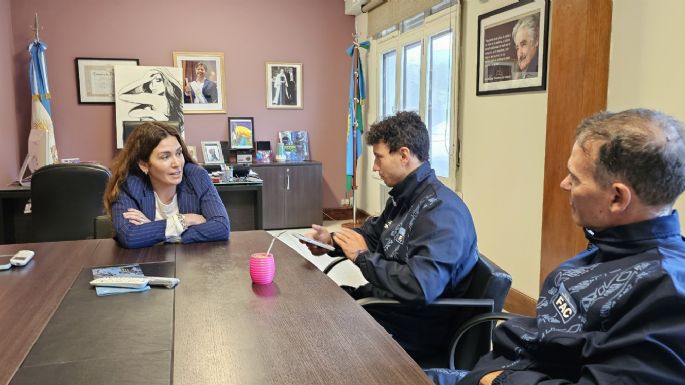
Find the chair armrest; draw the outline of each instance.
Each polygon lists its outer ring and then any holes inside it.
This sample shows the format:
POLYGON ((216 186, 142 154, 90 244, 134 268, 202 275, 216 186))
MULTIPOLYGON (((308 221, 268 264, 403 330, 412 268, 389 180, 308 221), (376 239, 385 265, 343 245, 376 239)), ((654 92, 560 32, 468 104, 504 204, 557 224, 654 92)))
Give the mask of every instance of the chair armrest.
POLYGON ((112 221, 108 215, 101 215, 94 218, 94 235, 95 239, 105 239, 114 237, 114 227, 112 221))
POLYGON ((337 257, 324 268, 323 272, 324 274, 328 274, 333 268, 342 262, 346 261, 348 259, 345 257, 337 257))
POLYGON ((483 323, 501 320, 509 320, 517 316, 516 314, 501 312, 492 312, 478 315, 473 317, 468 320, 459 328, 455 334, 456 336, 451 345, 450 354, 450 369, 455 370, 455 357, 456 349, 463 335, 465 334, 474 327, 483 323))
MULTIPOLYGON (((443 298, 435 301, 427 306, 462 307, 487 307, 491 312, 495 302, 491 299, 480 299, 458 298, 443 298)), ((362 306, 373 305, 393 305, 395 306, 408 305, 394 299, 373 297, 367 297, 357 300, 357 303, 362 306)))
POLYGON ((386 298, 372 297, 365 297, 367 298, 362 298, 356 301, 359 305, 363 306, 372 305, 403 305, 402 303, 397 300, 393 299, 386 298))

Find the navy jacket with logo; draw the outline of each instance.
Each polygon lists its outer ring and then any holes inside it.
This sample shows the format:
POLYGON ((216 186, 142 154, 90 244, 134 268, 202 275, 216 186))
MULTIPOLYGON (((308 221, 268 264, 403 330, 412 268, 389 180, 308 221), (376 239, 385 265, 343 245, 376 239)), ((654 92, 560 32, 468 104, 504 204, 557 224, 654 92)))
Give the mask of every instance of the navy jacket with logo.
MULTIPOLYGON (((369 283, 357 289, 353 296, 357 298, 374 296, 379 297, 394 298, 408 304, 419 306, 431 303, 440 297, 458 295, 461 288, 459 284, 473 268, 478 258, 477 242, 474 224, 469 210, 461 199, 437 179, 428 162, 424 163, 390 191, 391 197, 381 215, 368 221, 357 230, 364 238, 370 251, 360 253, 355 262, 369 283)), ((444 317, 431 315, 423 309, 405 311, 397 311, 392 313, 372 314, 407 350, 433 349, 430 345, 440 344, 446 329, 444 317)))
POLYGON ((491 352, 480 360, 473 371, 458 384, 477 384, 484 374, 498 370, 506 370, 497 380, 497 384, 602 384, 655 384, 685 384, 685 242, 680 234, 678 215, 674 214, 634 224, 611 228, 594 234, 586 229, 586 236, 590 242, 589 248, 561 265, 548 276, 541 291, 535 318, 521 317, 506 322, 496 329, 491 352))

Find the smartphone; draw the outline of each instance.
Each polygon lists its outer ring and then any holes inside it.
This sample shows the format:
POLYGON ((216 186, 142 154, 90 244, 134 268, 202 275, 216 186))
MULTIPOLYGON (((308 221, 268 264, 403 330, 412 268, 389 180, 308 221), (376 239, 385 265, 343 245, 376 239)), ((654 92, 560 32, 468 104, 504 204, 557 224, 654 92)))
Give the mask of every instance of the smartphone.
POLYGON ((294 237, 300 240, 311 244, 325 249, 330 251, 334 251, 336 249, 335 248, 327 244, 318 241, 299 233, 293 233, 294 237))

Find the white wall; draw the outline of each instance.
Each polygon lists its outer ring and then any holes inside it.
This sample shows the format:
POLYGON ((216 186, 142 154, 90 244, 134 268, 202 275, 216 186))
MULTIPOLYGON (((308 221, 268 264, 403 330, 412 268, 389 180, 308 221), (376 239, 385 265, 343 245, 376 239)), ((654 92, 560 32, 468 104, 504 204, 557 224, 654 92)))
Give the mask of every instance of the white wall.
POLYGON ((470 208, 476 224, 480 251, 493 260, 512 275, 514 288, 536 299, 539 287, 543 186, 546 125, 547 95, 546 91, 485 96, 476 96, 476 77, 478 16, 514 2, 501 0, 484 2, 476 0, 466 0, 464 12, 464 49, 463 53, 461 106, 462 152, 461 189, 464 200, 470 208))
MULTIPOLYGON (((672 115, 685 122, 685 74, 683 68, 685 61, 685 24, 682 19, 685 14, 685 0, 615 0, 613 8, 612 32, 608 95, 608 110, 617 111, 637 107, 653 108, 672 115)), ((676 204, 681 216, 681 226, 685 226, 685 199, 682 195, 676 204)))

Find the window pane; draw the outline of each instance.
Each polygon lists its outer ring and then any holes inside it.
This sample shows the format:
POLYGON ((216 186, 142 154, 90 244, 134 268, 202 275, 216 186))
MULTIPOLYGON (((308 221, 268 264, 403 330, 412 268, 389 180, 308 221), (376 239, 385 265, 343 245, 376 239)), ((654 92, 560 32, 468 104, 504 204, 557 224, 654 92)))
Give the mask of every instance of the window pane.
POLYGON ((427 123, 431 136, 431 163, 438 176, 449 177, 450 169, 449 149, 451 144, 450 132, 450 107, 452 87, 451 72, 452 44, 452 34, 450 30, 430 37, 428 67, 427 114, 427 123))
POLYGON ((420 81, 421 75, 421 42, 417 42, 404 47, 403 64, 402 95, 402 110, 419 112, 420 81))
POLYGON ((409 18, 402 21, 400 25, 401 31, 401 32, 405 32, 422 25, 424 21, 424 12, 421 12, 421 13, 409 18))
POLYGON ((396 94, 395 90, 396 78, 396 51, 393 50, 384 54, 382 58, 381 85, 380 99, 381 105, 380 111, 382 119, 395 113, 395 104, 396 94))

